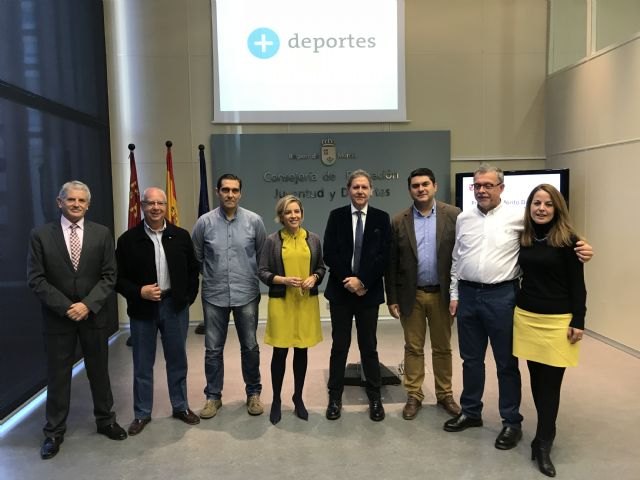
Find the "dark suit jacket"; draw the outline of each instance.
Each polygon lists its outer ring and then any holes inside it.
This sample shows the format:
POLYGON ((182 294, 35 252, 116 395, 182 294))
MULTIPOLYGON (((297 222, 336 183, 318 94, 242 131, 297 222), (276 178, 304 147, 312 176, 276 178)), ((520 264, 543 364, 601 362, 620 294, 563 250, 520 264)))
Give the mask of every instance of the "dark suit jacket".
POLYGON ((391 232, 390 219, 387 213, 369 205, 365 225, 360 265, 358 274, 354 275, 351 266, 353 254, 353 236, 351 204, 331 211, 325 230, 323 249, 324 253, 324 261, 330 272, 329 278, 325 292, 325 297, 331 302, 338 304, 359 304, 365 306, 384 304, 384 295, 383 276, 388 261, 391 232), (365 295, 361 297, 345 289, 343 285, 343 279, 350 276, 358 276, 368 291, 365 295))
POLYGON ((106 227, 89 221, 85 219, 81 254, 77 272, 74 269, 65 242, 60 221, 53 222, 33 230, 31 234, 27 265, 28 284, 42 304, 45 333, 67 333, 75 331, 77 324, 64 315, 72 303, 83 302, 90 310, 89 317, 85 320, 89 326, 96 328, 105 328, 108 319, 107 314, 102 308, 112 293, 116 279, 116 266, 112 234, 106 227))
MULTIPOLYGON (((118 267, 116 290, 126 298, 128 307, 127 311, 130 317, 138 319, 152 319, 156 312, 157 302, 146 300, 139 295, 142 286, 157 283, 157 275, 155 261, 155 252, 153 242, 146 233, 144 229, 144 223, 140 222, 137 226, 127 231, 120 236, 117 242, 116 255, 118 267)), ((168 222, 162 237, 162 243, 167 261, 171 286, 171 294, 175 308, 178 311, 193 303, 198 293, 198 284, 199 266, 196 260, 190 233, 185 230, 168 222)))
MULTIPOLYGON (((392 221, 392 235, 390 259, 385 278, 385 282, 387 297, 387 304, 398 304, 402 315, 406 316, 410 315, 415 301, 417 282, 417 269, 418 265, 417 248, 414 226, 413 206, 395 215, 392 221)), ((438 277, 443 301, 448 305, 449 297, 450 274, 452 259, 452 253, 455 241, 455 224, 461 209, 436 200, 436 254, 438 270, 438 277)))

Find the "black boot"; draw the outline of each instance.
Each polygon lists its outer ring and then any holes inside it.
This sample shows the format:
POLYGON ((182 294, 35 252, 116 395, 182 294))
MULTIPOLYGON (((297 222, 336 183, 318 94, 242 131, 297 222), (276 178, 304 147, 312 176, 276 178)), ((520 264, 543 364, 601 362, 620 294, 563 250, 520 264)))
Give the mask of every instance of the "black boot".
POLYGON ((536 438, 531 442, 532 456, 532 460, 537 460, 539 471, 549 477, 556 477, 556 471, 550 457, 552 442, 540 440, 536 438))
POLYGON ((274 425, 275 425, 280 422, 281 418, 281 400, 278 398, 274 398, 272 402, 270 413, 270 422, 274 425))

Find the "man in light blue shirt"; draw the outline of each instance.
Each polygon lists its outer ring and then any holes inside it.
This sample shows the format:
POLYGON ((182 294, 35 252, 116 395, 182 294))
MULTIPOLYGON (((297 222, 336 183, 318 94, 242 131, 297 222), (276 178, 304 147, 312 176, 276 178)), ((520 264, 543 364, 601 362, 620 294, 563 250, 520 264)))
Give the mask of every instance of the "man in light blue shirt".
POLYGON ((247 400, 247 409, 250 416, 263 414, 263 406, 260 400, 262 386, 259 368, 260 356, 256 335, 260 294, 257 272, 257 264, 267 234, 261 216, 239 206, 242 184, 241 179, 232 174, 224 174, 218 179, 216 192, 220 203, 219 207, 201 216, 196 223, 192 235, 196 256, 201 265, 202 281, 201 295, 205 320, 205 372, 207 383, 205 388, 206 402, 200 414, 203 419, 213 418, 222 405, 221 398, 224 379, 224 368, 223 351, 226 340, 230 316, 232 311, 241 349, 241 362, 247 400))
POLYGON ((405 371, 404 384, 407 394, 407 401, 402 413, 404 419, 413 420, 421 408, 425 397, 422 387, 425 377, 425 343, 427 330, 429 332, 434 383, 434 391, 438 405, 442 406, 450 415, 459 415, 460 409, 453 397, 452 376, 451 331, 453 319, 448 312, 450 273, 455 235, 456 218, 460 212, 458 208, 436 200, 437 185, 433 171, 427 168, 419 168, 409 173, 408 188, 413 204, 393 217, 390 259, 385 277, 388 308, 391 315, 400 320, 404 333, 405 343, 404 366, 405 371))

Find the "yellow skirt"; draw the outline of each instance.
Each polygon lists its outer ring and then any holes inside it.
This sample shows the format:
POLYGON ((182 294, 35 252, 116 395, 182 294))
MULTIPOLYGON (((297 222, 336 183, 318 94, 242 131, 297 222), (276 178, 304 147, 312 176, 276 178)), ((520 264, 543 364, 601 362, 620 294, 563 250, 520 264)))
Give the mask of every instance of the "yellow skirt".
POLYGON ((514 314, 513 347, 513 353, 516 357, 558 367, 570 367, 577 366, 579 354, 579 342, 571 344, 566 336, 573 314, 537 314, 515 307, 514 314))

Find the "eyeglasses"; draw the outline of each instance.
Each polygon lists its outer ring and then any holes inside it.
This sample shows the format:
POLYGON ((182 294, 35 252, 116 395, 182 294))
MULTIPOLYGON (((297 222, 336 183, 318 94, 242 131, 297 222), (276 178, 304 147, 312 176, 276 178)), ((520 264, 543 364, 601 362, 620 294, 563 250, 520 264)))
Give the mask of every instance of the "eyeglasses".
POLYGON ((160 207, 168 205, 167 204, 167 202, 163 201, 143 201, 141 202, 143 205, 156 207, 160 206, 160 207))
POLYGON ((476 183, 473 184, 473 188, 476 192, 483 188, 487 191, 490 191, 502 184, 502 181, 501 183, 495 184, 488 183, 484 184, 476 183))

